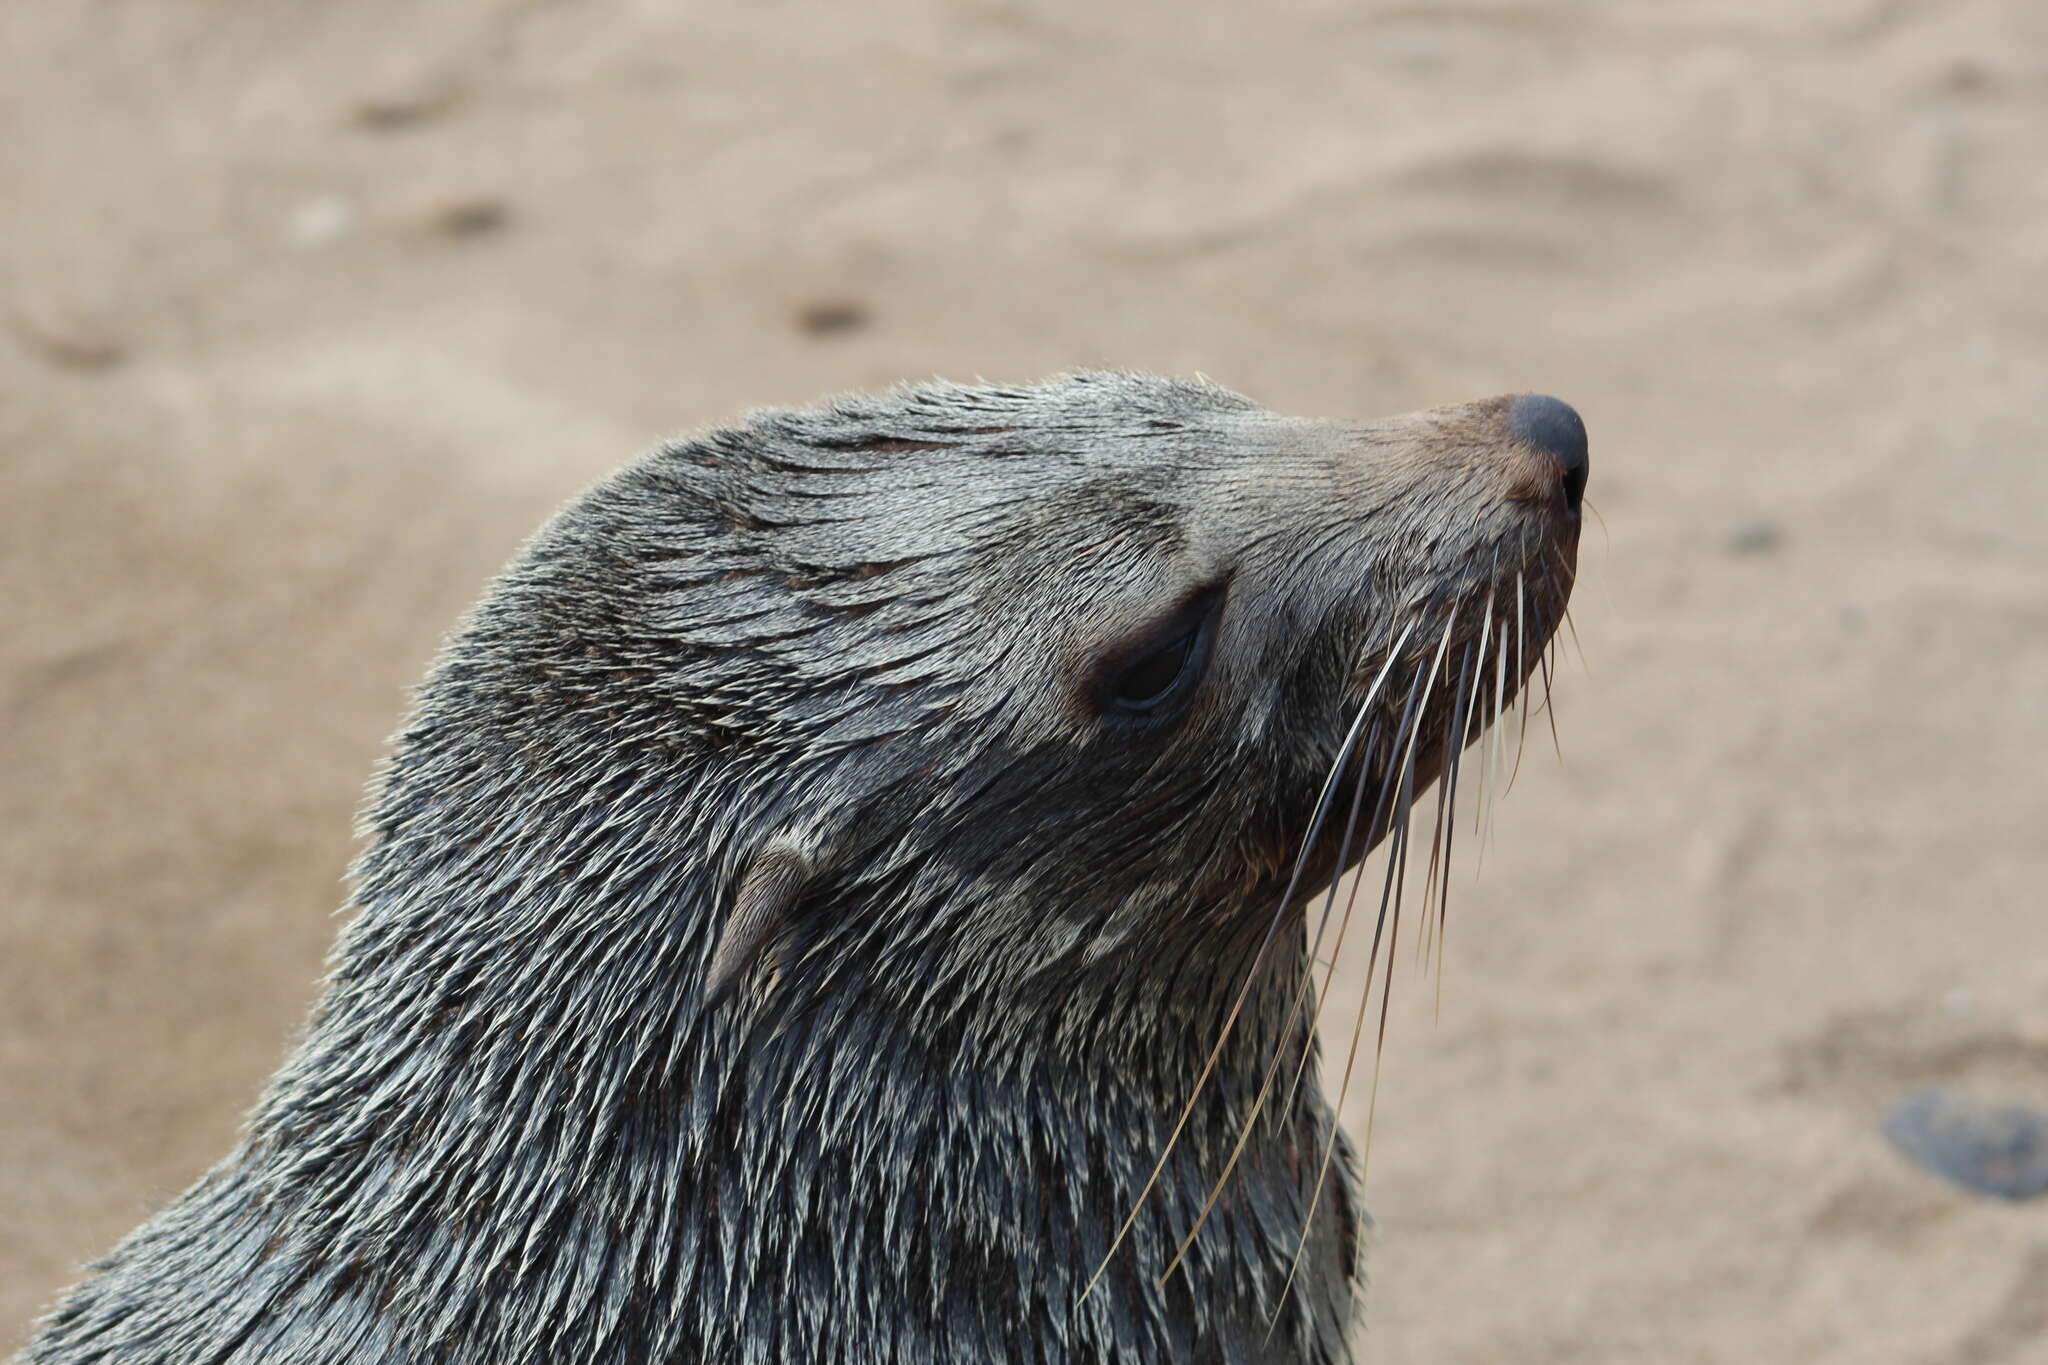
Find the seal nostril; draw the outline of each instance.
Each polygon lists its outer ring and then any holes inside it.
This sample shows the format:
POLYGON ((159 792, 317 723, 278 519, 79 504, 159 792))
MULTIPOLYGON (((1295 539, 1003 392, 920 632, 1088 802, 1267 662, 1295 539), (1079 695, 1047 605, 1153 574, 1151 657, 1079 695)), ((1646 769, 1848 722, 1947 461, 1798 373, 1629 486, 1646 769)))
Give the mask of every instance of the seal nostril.
POLYGON ((1573 513, 1579 510, 1589 471, 1589 461, 1586 430, 1578 413, 1566 403, 1549 395, 1529 394, 1515 398, 1509 409, 1508 424, 1513 435, 1552 457, 1559 465, 1567 506, 1573 513))

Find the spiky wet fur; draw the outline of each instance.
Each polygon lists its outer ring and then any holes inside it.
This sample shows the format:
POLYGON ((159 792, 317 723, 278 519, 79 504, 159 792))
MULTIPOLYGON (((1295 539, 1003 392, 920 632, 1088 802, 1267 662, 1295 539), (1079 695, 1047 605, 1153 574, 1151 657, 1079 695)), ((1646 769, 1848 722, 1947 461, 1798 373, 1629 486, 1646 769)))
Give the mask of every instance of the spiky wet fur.
POLYGON ((777 413, 661 449, 593 489, 540 532, 450 640, 398 742, 369 817, 356 904, 309 1027, 227 1159, 121 1245, 60 1303, 22 1357, 29 1362, 1348 1361, 1365 1219, 1342 1169, 1326 1189, 1290 1285, 1307 1210, 1334 1122, 1314 1081, 1265 1106, 1229 1183, 1174 1274, 1158 1279, 1225 1165, 1272 1057, 1311 1049, 1301 906, 1388 823, 1342 854, 1313 839, 1307 877, 1289 877, 1354 709, 1404 621, 1477 599, 1546 553, 1554 533, 1506 495, 1516 459, 1495 402, 1356 428, 1278 418, 1213 385, 1094 373, 1031 388, 922 387, 777 413), (1099 653, 1187 587, 1228 579, 1228 628, 1199 701, 1173 726, 1114 726, 1089 710, 1087 677, 1099 653), (705 1007, 704 969, 749 863, 771 841, 803 850, 818 871, 733 998, 705 1007), (1240 992, 1246 1002, 1177 1143, 1168 1139, 1240 992))

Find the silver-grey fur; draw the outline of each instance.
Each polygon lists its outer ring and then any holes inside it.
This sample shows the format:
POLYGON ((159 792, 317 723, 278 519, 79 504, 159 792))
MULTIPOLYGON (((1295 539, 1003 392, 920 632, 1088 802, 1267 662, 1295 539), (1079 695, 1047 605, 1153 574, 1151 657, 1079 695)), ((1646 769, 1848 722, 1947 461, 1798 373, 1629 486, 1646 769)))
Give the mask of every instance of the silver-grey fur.
MULTIPOLYGON (((401 734, 369 816, 356 904, 305 1037, 258 1104, 236 1151, 96 1266, 43 1323, 25 1362, 1210 1361, 1347 1361, 1365 1219, 1344 1173, 1323 1194, 1300 1273, 1282 1296, 1333 1119, 1315 1084, 1267 1104, 1226 1191, 1174 1274, 1158 1278, 1227 1161, 1273 1055, 1305 1048, 1303 903, 1393 822, 1376 814, 1353 849, 1315 838, 1291 904, 1278 907, 1341 741, 1404 622, 1432 622, 1397 659, 1396 707, 1448 618, 1528 574, 1554 626, 1577 529, 1527 490, 1545 476, 1503 424, 1504 399, 1356 426, 1282 418, 1209 384, 1092 372, 1029 388, 925 386, 772 413, 657 450, 586 493, 535 536, 448 643, 401 734), (1175 603, 1202 589, 1224 594, 1211 665, 1186 713, 1167 725, 1120 724, 1095 706, 1103 663, 1175 603), (1247 1003, 1149 1199, 1138 1197, 1251 970, 1247 1003), (723 940, 730 996, 705 990, 723 940)), ((1438 716, 1400 798, 1429 782, 1448 721, 1438 716)), ((1391 735, 1349 761, 1376 774, 1397 759, 1391 735)))

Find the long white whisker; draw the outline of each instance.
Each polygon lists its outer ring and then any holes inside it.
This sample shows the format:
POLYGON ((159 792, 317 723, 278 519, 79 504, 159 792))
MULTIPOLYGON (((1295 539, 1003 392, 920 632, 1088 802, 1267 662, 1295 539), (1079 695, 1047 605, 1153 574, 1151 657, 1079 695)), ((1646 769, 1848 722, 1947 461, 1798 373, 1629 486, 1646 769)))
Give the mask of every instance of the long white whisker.
MULTIPOLYGON (((1408 726, 1408 733, 1401 765, 1401 790, 1396 802, 1400 825, 1396 849, 1390 852, 1390 864, 1400 869, 1394 880, 1392 923, 1386 925, 1383 901, 1383 927, 1389 929, 1386 977, 1389 987, 1383 987, 1382 1044, 1384 1037, 1384 999, 1390 986, 1397 943, 1401 890, 1405 882, 1406 851, 1409 841, 1409 806, 1413 798, 1413 756, 1434 687, 1456 626, 1456 608, 1447 616, 1445 628, 1408 726)), ((1304 1253, 1334 1152, 1336 1129, 1333 1121, 1331 1137, 1326 1144, 1292 1264, 1276 1304, 1276 1314, 1284 1303, 1304 1253)), ((1338 1112, 1342 1106, 1355 1062, 1358 1036, 1362 1028, 1363 1012, 1362 1008, 1338 1101, 1338 1112)), ((1380 935, 1376 929, 1374 951, 1376 957, 1380 935)))
POLYGON ((1522 575, 1518 570, 1516 585, 1516 646, 1515 669, 1517 700, 1520 712, 1518 740, 1514 765, 1509 777, 1507 791, 1511 791, 1526 748, 1526 735, 1530 708, 1529 690, 1526 685, 1529 675, 1524 655, 1524 645, 1526 625, 1524 607, 1524 581, 1522 575))
MULTIPOLYGON (((1225 1020, 1158 1159, 1100 1262, 1075 1303, 1076 1310, 1090 1296, 1128 1235, 1178 1143, 1195 1106, 1235 1028, 1268 951, 1306 867, 1312 847, 1322 831, 1336 779, 1348 757, 1368 708, 1362 707, 1324 783, 1286 887, 1225 1020)), ((1411 619, 1392 649, 1375 689, 1384 679, 1416 624, 1411 619)))

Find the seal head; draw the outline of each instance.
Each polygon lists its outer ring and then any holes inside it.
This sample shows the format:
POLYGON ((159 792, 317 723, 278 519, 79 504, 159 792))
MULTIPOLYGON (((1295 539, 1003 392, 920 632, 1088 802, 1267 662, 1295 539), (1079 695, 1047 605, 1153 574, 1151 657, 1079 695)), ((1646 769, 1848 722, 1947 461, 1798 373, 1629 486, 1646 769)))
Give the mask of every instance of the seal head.
POLYGON ((1330 1109, 1313 1083, 1268 1099, 1260 1077, 1310 1050, 1304 904, 1390 830, 1533 670, 1570 588, 1586 462, 1582 425, 1556 399, 1500 398, 1365 424, 1283 418, 1214 385, 1094 372, 1031 387, 924 386, 772 413, 666 446, 595 487, 539 532, 449 641, 398 741, 369 820, 357 905, 306 1036, 262 1100, 236 1153, 129 1240, 59 1307, 26 1357, 32 1361, 1073 1360, 1347 1360, 1363 1228, 1330 1109))

